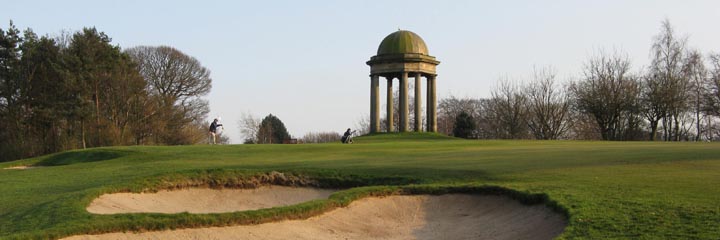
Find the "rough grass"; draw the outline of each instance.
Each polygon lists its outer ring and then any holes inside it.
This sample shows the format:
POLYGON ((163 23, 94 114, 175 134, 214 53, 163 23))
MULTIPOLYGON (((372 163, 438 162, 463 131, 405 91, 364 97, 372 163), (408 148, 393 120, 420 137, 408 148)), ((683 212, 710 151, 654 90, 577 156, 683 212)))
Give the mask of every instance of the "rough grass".
POLYGON ((73 151, 0 164, 0 168, 21 165, 46 166, 24 170, 0 170, 0 239, 54 238, 76 234, 131 230, 146 230, 257 223, 281 219, 304 218, 347 204, 353 200, 370 195, 383 195, 403 193, 428 193, 463 192, 508 195, 528 204, 543 203, 568 216, 568 226, 560 239, 720 239, 720 152, 720 143, 537 141, 480 141, 460 140, 432 134, 382 134, 355 139, 356 144, 250 145, 153 147, 115 147, 73 151), (321 187, 345 187, 350 189, 333 194, 329 200, 316 200, 293 206, 253 211, 216 214, 139 214, 95 215, 85 212, 86 205, 101 193, 123 191, 150 191, 158 189, 199 185, 214 187, 248 187, 247 181, 274 171, 314 180, 321 187))

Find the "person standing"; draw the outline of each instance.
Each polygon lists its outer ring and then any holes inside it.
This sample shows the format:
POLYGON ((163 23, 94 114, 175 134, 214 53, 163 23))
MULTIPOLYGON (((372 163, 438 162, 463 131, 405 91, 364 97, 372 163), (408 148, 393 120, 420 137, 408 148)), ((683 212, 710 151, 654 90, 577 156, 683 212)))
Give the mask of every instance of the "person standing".
POLYGON ((209 132, 210 136, 212 139, 212 143, 210 144, 217 144, 216 139, 217 135, 217 131, 218 127, 222 127, 224 126, 220 123, 218 118, 215 118, 211 124, 210 123, 209 132))

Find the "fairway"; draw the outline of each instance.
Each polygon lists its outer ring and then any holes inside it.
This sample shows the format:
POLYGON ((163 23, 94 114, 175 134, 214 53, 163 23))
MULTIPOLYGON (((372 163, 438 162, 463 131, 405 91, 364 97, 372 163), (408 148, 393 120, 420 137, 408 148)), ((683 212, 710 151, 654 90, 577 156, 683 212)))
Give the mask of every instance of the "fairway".
POLYGON ((0 239, 54 239, 78 234, 157 230, 253 224, 288 219, 302 219, 317 215, 367 197, 400 194, 433 194, 456 193, 497 194, 508 196, 526 204, 541 203, 568 217, 567 224, 559 239, 716 239, 720 237, 720 143, 673 142, 495 141, 462 140, 433 134, 412 134, 381 135, 355 138, 356 144, 244 145, 143 147, 114 147, 72 151, 0 164, 0 239), (181 213, 173 214, 145 213, 98 215, 87 212, 86 207, 103 193, 154 191, 164 189, 195 187, 212 187, 251 188, 271 183, 341 189, 325 200, 315 200, 291 206, 241 212, 198 214, 181 213), (24 169, 4 169, 15 166, 37 166, 24 169), (272 172, 283 173, 279 177, 272 172))

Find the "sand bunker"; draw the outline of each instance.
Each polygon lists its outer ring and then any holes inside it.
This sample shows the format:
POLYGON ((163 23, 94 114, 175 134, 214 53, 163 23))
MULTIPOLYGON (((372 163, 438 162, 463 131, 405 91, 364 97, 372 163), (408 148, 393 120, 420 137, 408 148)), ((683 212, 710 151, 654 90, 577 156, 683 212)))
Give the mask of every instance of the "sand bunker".
POLYGON ((97 214, 136 213, 179 213, 183 212, 196 213, 219 213, 251 210, 296 204, 316 199, 326 199, 334 190, 277 186, 255 188, 253 189, 206 189, 200 188, 169 191, 160 191, 156 193, 123 193, 105 194, 96 199, 87 207, 87 211, 97 214))
POLYGON ((15 166, 11 167, 4 168, 2 169, 11 170, 24 170, 28 169, 37 168, 36 166, 15 166))
POLYGON ((75 236, 67 239, 242 239, 552 239, 562 232, 566 223, 562 216, 541 205, 526 206, 506 197, 456 194, 437 196, 393 196, 381 198, 369 198, 356 201, 345 208, 340 208, 306 220, 293 220, 254 225, 173 230, 141 233, 117 233, 98 235, 75 236))

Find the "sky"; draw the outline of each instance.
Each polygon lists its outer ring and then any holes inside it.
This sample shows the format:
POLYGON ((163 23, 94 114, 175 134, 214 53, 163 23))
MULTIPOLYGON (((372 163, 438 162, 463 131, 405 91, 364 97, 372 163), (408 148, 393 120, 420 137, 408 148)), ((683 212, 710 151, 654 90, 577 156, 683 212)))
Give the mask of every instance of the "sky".
MULTIPOLYGON (((310 132, 342 131, 355 127, 361 119, 369 118, 370 82, 368 61, 384 37, 400 29, 415 32, 424 39, 431 55, 441 62, 437 69, 437 93, 439 99, 446 97, 487 97, 502 77, 520 81, 529 79, 534 68, 553 68, 562 82, 581 78, 583 63, 600 50, 625 52, 632 61, 634 70, 641 71, 649 62, 649 52, 653 37, 659 33, 662 20, 668 19, 678 34, 687 38, 689 47, 705 53, 720 52, 720 33, 717 29, 717 22, 720 17, 720 0, 637 0, 537 1, 533 0, 487 1, 359 1, 160 1, 96 1, 46 1, 20 0, 0 3, 0 27, 6 30, 9 19, 20 29, 31 28, 40 35, 57 35, 62 31, 76 31, 86 27, 95 27, 112 38, 112 43, 125 49, 141 45, 174 47, 198 60, 211 71, 212 91, 207 96, 211 109, 209 119, 220 116, 232 143, 241 143, 243 139, 237 122, 244 113, 260 118, 270 114, 278 116, 292 135, 299 138, 310 132)), ((381 83, 381 102, 385 102, 385 83, 381 83)))

